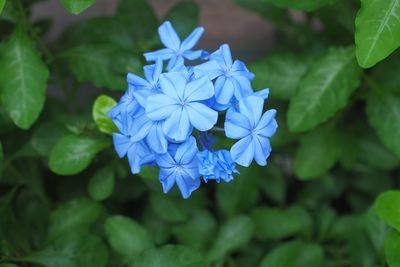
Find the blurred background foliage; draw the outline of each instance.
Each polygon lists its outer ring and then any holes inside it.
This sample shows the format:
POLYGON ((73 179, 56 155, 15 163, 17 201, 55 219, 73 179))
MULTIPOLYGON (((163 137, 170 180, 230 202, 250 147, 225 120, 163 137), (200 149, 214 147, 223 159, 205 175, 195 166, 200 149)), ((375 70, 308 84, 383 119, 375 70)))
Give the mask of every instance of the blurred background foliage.
MULTIPOLYGON (((110 134, 114 127, 105 115, 126 88, 126 72, 141 73, 144 60, 141 53, 161 47, 157 35, 157 26, 165 19, 171 20, 181 36, 188 34, 198 23, 199 9, 196 3, 189 1, 177 2, 160 21, 146 0, 120 0, 115 15, 88 18, 67 28, 50 46, 44 39, 52 24, 50 19, 32 20, 31 9, 41 0, 0 0, 0 266, 97 267, 107 266, 152 267, 214 266, 241 267, 253 266, 268 267, 396 267, 400 266, 400 191, 396 191, 400 181, 400 53, 395 51, 400 45, 400 0, 234 0, 236 4, 257 14, 274 25, 274 42, 267 52, 267 56, 249 63, 249 69, 257 75, 252 86, 256 89, 271 88, 269 107, 278 109, 279 131, 272 141, 274 150, 267 167, 254 166, 241 170, 241 175, 229 184, 206 184, 193 194, 189 200, 183 200, 176 191, 166 195, 162 194, 155 169, 147 168, 138 176, 131 175, 125 161, 119 159, 112 148, 110 134), (89 87, 97 88, 92 96, 84 91, 89 87)), ((71 15, 81 13, 94 4, 96 0, 59 0, 71 15)))

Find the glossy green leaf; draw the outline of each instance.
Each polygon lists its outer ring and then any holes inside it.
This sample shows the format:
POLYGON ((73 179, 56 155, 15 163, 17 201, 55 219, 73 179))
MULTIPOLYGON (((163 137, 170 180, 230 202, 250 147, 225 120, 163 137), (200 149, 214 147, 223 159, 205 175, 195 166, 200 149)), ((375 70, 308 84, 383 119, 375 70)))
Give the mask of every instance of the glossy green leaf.
POLYGON ((41 156, 45 157, 49 156, 52 149, 59 140, 68 133, 67 128, 60 123, 52 121, 47 121, 36 128, 31 138, 30 142, 32 146, 41 156))
POLYGON ((116 127, 112 121, 107 115, 111 108, 112 108, 117 104, 115 100, 112 98, 106 95, 101 95, 96 98, 96 99, 93 106, 92 113, 93 118, 99 130, 104 133, 110 134, 114 132, 118 132, 117 128, 116 127))
POLYGON ((118 253, 128 262, 132 261, 139 253, 154 246, 153 241, 150 234, 143 226, 138 223, 127 217, 117 215, 108 218, 104 225, 105 232, 108 240, 113 250, 118 253))
POLYGON ((90 82, 97 87, 102 88, 104 87, 113 90, 124 90, 127 88, 126 77, 127 72, 137 72, 141 69, 141 64, 132 51, 124 49, 118 46, 108 43, 110 44, 83 44, 75 47, 63 52, 62 55, 66 60, 72 73, 73 73, 77 80, 90 82))
POLYGON ((305 180, 321 177, 323 175, 331 168, 332 168, 339 158, 341 154, 341 140, 334 127, 328 126, 323 126, 309 133, 301 138, 300 145, 296 152, 294 162, 294 172, 300 179, 305 180))
POLYGON ((35 43, 18 27, 11 36, 10 39, 0 46, 0 72, 2 76, 0 80, 0 96, 2 104, 14 123, 19 127, 23 129, 28 129, 37 119, 44 105, 47 82, 49 76, 49 72, 35 48, 35 43))
POLYGON ((400 0, 387 0, 383 1, 369 0, 361 0, 361 7, 357 15, 355 23, 356 27, 355 39, 356 47, 356 53, 359 64, 365 68, 371 67, 386 57, 400 46, 400 0))
POLYGON ((378 196, 375 202, 374 207, 375 210, 381 219, 385 221, 388 225, 400 231, 400 191, 386 191, 378 196))
POLYGON ((391 231, 386 237, 385 243, 384 246, 384 252, 386 260, 387 264, 388 263, 389 267, 399 267, 400 265, 400 252, 399 254, 400 248, 400 236, 399 232, 393 231, 391 231))
POLYGON ((285 8, 300 9, 300 10, 311 11, 315 10, 323 6, 334 3, 337 0, 266 0, 266 2, 271 3, 277 6, 285 8))
POLYGON ((54 172, 60 175, 71 175, 76 174, 87 168, 97 153, 109 146, 109 140, 104 140, 91 138, 83 136, 73 135, 69 135, 64 137, 56 143, 50 154, 49 161, 49 168, 54 172))
POLYGON ((250 218, 244 215, 240 215, 229 219, 224 223, 222 225, 217 235, 213 245, 209 251, 208 258, 211 262, 219 259, 223 257, 227 254, 235 251, 247 245, 250 240, 254 230, 254 224, 250 218))
POLYGON ((115 180, 115 175, 113 169, 109 166, 107 166, 99 170, 90 178, 88 186, 88 190, 89 194, 94 200, 98 201, 102 201, 106 199, 113 193, 115 180))
POLYGON ((375 249, 376 253, 380 254, 384 247, 385 238, 388 230, 388 228, 384 221, 380 219, 372 207, 362 216, 362 221, 364 225, 367 235, 372 245, 375 249))
POLYGON ((306 243, 299 241, 292 241, 277 247, 264 257, 259 267, 301 267, 305 266, 310 267, 318 267, 323 266, 324 254, 323 250, 320 246, 316 244, 306 243))
POLYGON ((91 6, 97 1, 95 0, 60 0, 63 6, 71 13, 76 15, 84 11, 91 6))
POLYGON ((198 26, 199 9, 196 3, 190 0, 184 1, 179 2, 174 6, 170 9, 166 15, 165 20, 170 20, 182 41, 194 30, 194 28, 198 26))
POLYGON ((309 70, 300 83, 296 94, 291 100, 287 116, 289 130, 297 132, 306 131, 312 129, 321 123, 327 120, 347 104, 349 98, 360 83, 360 77, 361 71, 356 62, 353 47, 347 48, 332 48, 312 64, 309 70))
POLYGON ((396 138, 400 135, 400 96, 397 95, 388 90, 381 89, 376 87, 370 94, 367 101, 367 106, 366 110, 369 123, 374 128, 382 142, 391 151, 400 159, 400 138, 396 138))
POLYGON ((167 267, 205 267, 207 266, 201 254, 198 252, 188 247, 177 245, 167 245, 160 248, 155 248, 147 250, 138 257, 135 260, 129 267, 160 267, 158 266, 167 267))
POLYGON ((270 97, 273 98, 285 100, 289 100, 296 92, 296 90, 301 79, 305 74, 309 66, 310 62, 306 57, 293 54, 286 53, 284 54, 275 54, 269 55, 266 59, 257 62, 249 66, 250 71, 254 72, 255 77, 252 83, 255 89, 261 89, 270 88, 270 97))
POLYGON ((269 208, 263 207, 257 208, 252 211, 251 215, 255 225, 255 238, 261 240, 280 240, 298 234, 309 235, 311 232, 311 218, 307 211, 304 208, 296 206, 288 209, 269 208))
POLYGON ((96 221, 100 214, 101 210, 101 206, 94 201, 87 198, 77 198, 61 204, 51 213, 50 218, 49 235, 49 239, 53 240, 61 236, 67 235, 71 233, 86 233, 91 225, 96 221))

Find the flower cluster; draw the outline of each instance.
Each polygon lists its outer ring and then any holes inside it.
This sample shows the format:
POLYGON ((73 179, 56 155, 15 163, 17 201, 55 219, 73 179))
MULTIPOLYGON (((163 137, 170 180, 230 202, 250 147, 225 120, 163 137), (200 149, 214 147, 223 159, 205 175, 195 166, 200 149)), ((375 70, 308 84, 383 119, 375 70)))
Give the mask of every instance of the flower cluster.
POLYGON ((277 128, 275 117, 276 111, 271 109, 263 113, 264 102, 268 95, 268 88, 254 93, 250 82, 254 77, 241 60, 233 60, 228 44, 224 44, 216 51, 210 54, 203 50, 192 50, 205 30, 201 27, 197 28, 182 42, 169 21, 162 23, 158 30, 161 41, 165 48, 144 54, 146 60, 155 64, 144 66, 144 78, 129 73, 127 77, 128 89, 119 102, 109 113, 119 132, 113 134, 114 147, 120 158, 127 156, 133 174, 139 173, 143 165, 155 165, 160 168, 159 179, 166 194, 176 183, 185 199, 200 186, 202 176, 205 182, 212 180, 230 182, 233 178, 233 174, 237 173, 236 164, 248 167, 254 159, 260 165, 265 165, 271 150, 269 139, 275 132, 277 128), (216 135, 225 133, 226 137, 239 140, 228 150, 214 150, 214 130, 216 135), (190 66, 185 63, 195 60, 200 61, 200 64, 190 66), (219 117, 225 120, 222 128, 217 126, 219 117), (169 62, 164 70, 165 61, 169 62))

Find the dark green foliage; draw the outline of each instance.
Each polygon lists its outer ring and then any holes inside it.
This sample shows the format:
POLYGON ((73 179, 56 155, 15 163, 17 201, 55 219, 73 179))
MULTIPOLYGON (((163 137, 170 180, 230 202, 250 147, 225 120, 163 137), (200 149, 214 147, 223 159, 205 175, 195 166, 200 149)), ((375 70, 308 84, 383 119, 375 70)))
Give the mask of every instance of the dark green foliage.
MULTIPOLYGON (((35 21, 31 14, 37 0, 0 0, 0 267, 33 266, 60 267, 253 267, 400 267, 400 259, 400 132, 400 53, 396 50, 400 44, 400 0, 234 0, 236 4, 255 13, 275 26, 274 44, 267 56, 248 63, 248 69, 257 75, 253 83, 254 90, 271 89, 267 108, 277 108, 278 132, 271 141, 273 150, 267 166, 242 168, 231 184, 208 182, 185 201, 175 189, 163 195, 156 168, 144 167, 139 175, 131 175, 126 159, 119 159, 112 147, 111 133, 117 129, 106 115, 127 87, 125 80, 127 72, 142 73, 143 53, 160 48, 156 27, 161 23, 146 0, 120 0, 114 16, 86 18, 66 29, 58 40, 47 46, 43 39, 51 24, 50 20, 35 21), (293 10, 301 13, 303 20, 293 20, 293 10)), ((165 13, 183 39, 197 25, 200 10, 195 1, 180 1, 165 13)), ((71 14, 84 13, 96 0, 59 0, 71 14)))

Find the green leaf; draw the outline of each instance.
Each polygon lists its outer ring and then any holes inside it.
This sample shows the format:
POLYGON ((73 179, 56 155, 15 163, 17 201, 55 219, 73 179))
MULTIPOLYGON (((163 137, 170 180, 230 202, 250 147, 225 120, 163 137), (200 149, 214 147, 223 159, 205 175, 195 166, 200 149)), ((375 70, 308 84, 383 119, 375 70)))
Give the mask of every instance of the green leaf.
POLYGON ((386 191, 378 196, 374 204, 374 208, 380 218, 385 221, 385 223, 399 231, 400 231, 400 191, 386 191))
POLYGON ((400 46, 400 0, 394 0, 378 1, 374 0, 361 0, 361 7, 357 15, 355 23, 356 27, 355 38, 357 59, 360 65, 365 68, 371 67, 386 57, 400 46))
POLYGON ((50 154, 49 161, 49 168, 54 172, 60 175, 73 175, 78 173, 88 167, 91 162, 98 152, 109 146, 109 141, 107 140, 95 139, 83 136, 73 135, 69 135, 64 137, 56 143, 50 154))
POLYGON ((254 224, 250 218, 244 215, 240 215, 229 219, 222 225, 216 237, 214 244, 209 252, 208 257, 209 261, 214 261, 222 258, 227 254, 235 251, 247 245, 250 240, 254 230, 254 224))
POLYGON ((0 13, 1 13, 5 5, 6 1, 7 0, 0 0, 0 13))
POLYGON ((192 1, 188 0, 186 1, 182 1, 177 4, 170 9, 166 15, 164 20, 168 20, 170 21, 182 40, 188 36, 194 29, 194 28, 198 26, 199 10, 198 6, 192 1))
POLYGON ((299 234, 308 235, 311 233, 311 218, 307 211, 301 207, 296 206, 288 209, 269 208, 265 207, 255 208, 252 212, 251 216, 255 224, 255 238, 262 240, 278 240, 299 234))
POLYGON ((296 94, 291 100, 287 116, 289 130, 297 132, 306 131, 312 129, 316 126, 332 117, 338 110, 346 106, 348 99, 359 84, 361 71, 356 62, 353 47, 347 48, 333 48, 312 64, 308 72, 301 81, 296 94))
POLYGON ((82 12, 88 8, 96 2, 96 0, 60 0, 63 6, 71 13, 76 15, 82 12))
POLYGON ((323 6, 334 3, 337 0, 266 0, 266 2, 271 3, 277 6, 285 8, 290 8, 303 10, 308 11, 313 11, 323 6))
POLYGON ((136 256, 143 251, 147 249, 152 248, 154 244, 149 232, 141 225, 133 220, 127 217, 121 216, 110 216, 106 221, 104 227, 107 238, 113 250, 123 256, 124 259, 129 262, 136 256))
POLYGON ((112 90, 125 90, 127 86, 126 81, 126 72, 138 72, 141 68, 141 64, 132 51, 124 49, 116 45, 110 44, 83 44, 63 52, 62 55, 68 63, 70 70, 79 81, 87 81, 100 88, 105 87, 112 90))
POLYGON ((295 54, 285 53, 279 54, 272 54, 265 59, 257 62, 249 66, 249 68, 255 75, 253 82, 252 81, 254 88, 259 89, 269 88, 271 98, 286 100, 289 100, 295 93, 301 79, 306 72, 310 64, 310 57, 309 59, 303 55, 299 56, 295 54))
POLYGON ((183 225, 175 226, 172 230, 174 235, 181 244, 188 245, 198 250, 204 249, 208 246, 210 242, 214 235, 216 228, 217 224, 212 214, 204 210, 195 210, 194 214, 190 220, 183 225))
POLYGON ((94 201, 87 198, 77 198, 61 204, 51 213, 50 218, 49 235, 49 239, 52 240, 70 233, 84 233, 88 232, 89 227, 94 223, 99 216, 101 211, 101 206, 94 201))
POLYGON ((41 156, 45 157, 49 156, 52 149, 59 140, 68 133, 66 127, 60 123, 52 121, 47 121, 42 124, 34 131, 30 142, 32 146, 41 156))
POLYGON ((113 193, 115 181, 115 175, 113 169, 109 166, 107 166, 99 170, 90 178, 88 186, 88 190, 89 194, 94 200, 98 201, 102 201, 106 199, 113 193))
POLYGON ((274 202, 279 204, 283 204, 285 200, 286 196, 286 181, 285 176, 281 168, 275 164, 269 161, 268 166, 265 170, 266 173, 260 181, 261 189, 265 196, 266 196, 274 202))
POLYGON ((309 133, 301 138, 300 145, 296 152, 294 162, 294 172, 301 180, 306 180, 314 178, 318 178, 325 174, 330 168, 332 168, 339 158, 341 154, 341 140, 334 127, 327 125, 319 128, 309 133))
POLYGON ((400 93, 400 85, 399 87, 400 79, 400 75, 397 75, 400 67, 400 50, 398 50, 389 57, 384 60, 378 64, 372 69, 372 73, 371 78, 379 84, 381 88, 384 88, 384 90, 389 90, 393 92, 400 93))
POLYGON ((384 221, 380 219, 372 207, 362 216, 362 222, 365 228, 367 235, 377 254, 381 253, 384 247, 385 238, 388 228, 384 221))
MULTIPOLYGON (((400 96, 397 95, 388 90, 382 90, 379 88, 374 88, 372 92, 368 95, 366 111, 369 123, 377 132, 378 136, 386 147, 391 151, 400 159, 400 138, 397 137, 400 136, 400 96)), ((381 160, 377 158, 376 160, 381 160)))
POLYGON ((39 54, 35 48, 35 43, 18 27, 11 36, 9 40, 0 46, 0 74, 5 78, 0 79, 0 96, 2 103, 13 121, 17 126, 23 129, 28 129, 37 119, 43 107, 45 100, 45 94, 49 72, 46 65, 42 61, 39 54))
POLYGON ((323 266, 324 254, 322 249, 319 245, 310 243, 306 243, 299 241, 292 241, 277 247, 264 257, 259 267, 301 267, 305 266, 310 267, 318 267, 323 266))
POLYGON ((189 267, 205 267, 207 266, 202 256, 196 251, 188 247, 176 245, 167 245, 160 248, 155 248, 147 250, 138 257, 133 263, 130 267, 189 267))
POLYGON ((399 232, 393 231, 391 231, 386 237, 384 247, 384 252, 386 260, 387 264, 388 263, 389 267, 399 267, 400 265, 400 252, 399 254, 400 248, 400 236, 399 232))
POLYGON ((188 219, 188 215, 186 213, 172 198, 165 195, 157 194, 152 194, 150 197, 150 207, 158 217, 162 220, 166 222, 173 223, 177 223, 186 221, 188 219))
POLYGON ((118 132, 117 128, 116 127, 112 121, 107 115, 110 109, 112 109, 117 104, 115 100, 112 98, 106 95, 101 95, 96 98, 96 99, 93 106, 92 113, 93 118, 97 126, 101 132, 105 133, 110 134, 114 132, 118 132))
MULTIPOLYGON (((0 267, 19 267, 17 265, 9 263, 2 263, 1 265, 0 263, 0 267)), ((0 10, 1 12, 1 8, 0 10)), ((1 0, 0 1, 1 3, 1 0)))

